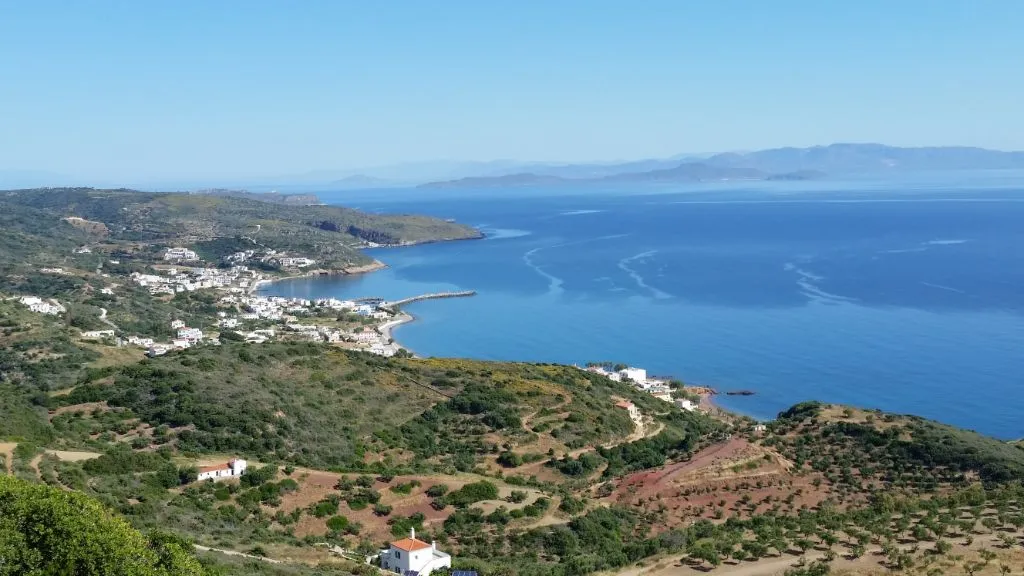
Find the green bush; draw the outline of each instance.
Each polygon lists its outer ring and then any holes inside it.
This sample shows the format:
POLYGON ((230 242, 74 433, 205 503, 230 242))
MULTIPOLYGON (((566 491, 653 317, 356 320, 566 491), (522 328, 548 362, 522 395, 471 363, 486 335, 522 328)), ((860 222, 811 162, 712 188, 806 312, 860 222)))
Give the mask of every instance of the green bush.
POLYGON ((441 497, 447 494, 449 490, 448 486, 444 484, 437 484, 432 486, 426 490, 426 495, 433 498, 441 497))
POLYGON ((339 508, 337 500, 328 499, 324 499, 312 505, 310 512, 316 517, 321 518, 326 517, 337 513, 339 508))
POLYGON ((478 482, 467 484, 461 488, 448 494, 445 498, 447 503, 457 507, 464 507, 476 502, 486 500, 493 500, 498 498, 498 491, 497 486, 490 482, 484 480, 478 482))
POLYGON ((156 533, 147 538, 130 526, 124 519, 115 516, 96 501, 82 494, 25 482, 9 476, 0 477, 0 574, 71 574, 87 576, 122 575, 156 576, 202 576, 207 572, 192 555, 192 544, 178 537, 156 533))
POLYGON ((333 531, 341 531, 345 529, 349 524, 349 520, 345 516, 341 515, 336 515, 331 517, 327 520, 326 524, 329 529, 333 531))

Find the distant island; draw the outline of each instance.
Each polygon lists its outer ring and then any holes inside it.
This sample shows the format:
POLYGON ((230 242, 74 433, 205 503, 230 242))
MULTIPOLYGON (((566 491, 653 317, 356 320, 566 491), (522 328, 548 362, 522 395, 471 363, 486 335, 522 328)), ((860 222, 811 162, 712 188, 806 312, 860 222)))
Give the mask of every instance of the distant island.
POLYGON ((770 173, 758 169, 741 167, 720 167, 701 162, 683 162, 671 168, 614 174, 593 178, 571 178, 554 175, 523 173, 492 177, 470 177, 453 180, 426 183, 418 187, 423 188, 476 188, 544 185, 553 186, 577 186, 622 183, 653 183, 702 182, 740 180, 786 180, 790 181, 818 179, 826 176, 823 172, 812 170, 802 170, 784 173, 770 173))
POLYGON ((924 147, 908 148, 869 143, 838 143, 830 145, 801 148, 791 147, 745 152, 732 152, 707 155, 682 155, 667 159, 653 159, 616 163, 565 164, 545 163, 515 163, 481 174, 478 167, 469 163, 463 176, 440 179, 422 184, 420 188, 479 188, 540 185, 549 186, 589 186, 622 183, 630 184, 708 182, 738 180, 781 181, 801 181, 860 174, 885 174, 898 172, 948 170, 995 170, 1024 169, 1024 152, 1008 152, 969 147, 924 147))

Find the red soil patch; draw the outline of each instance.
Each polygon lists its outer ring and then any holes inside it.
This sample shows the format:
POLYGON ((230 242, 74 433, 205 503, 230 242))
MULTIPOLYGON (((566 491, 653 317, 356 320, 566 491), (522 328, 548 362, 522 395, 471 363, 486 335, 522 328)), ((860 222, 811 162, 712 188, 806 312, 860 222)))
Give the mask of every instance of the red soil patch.
POLYGON ((722 521, 733 514, 745 517, 779 506, 784 510, 796 510, 803 506, 813 507, 821 503, 830 494, 826 484, 814 485, 817 475, 797 476, 790 472, 790 464, 775 453, 737 437, 702 450, 689 461, 672 464, 658 469, 634 473, 622 479, 609 499, 626 505, 662 511, 664 525, 653 527, 658 530, 679 525, 700 517, 722 521))

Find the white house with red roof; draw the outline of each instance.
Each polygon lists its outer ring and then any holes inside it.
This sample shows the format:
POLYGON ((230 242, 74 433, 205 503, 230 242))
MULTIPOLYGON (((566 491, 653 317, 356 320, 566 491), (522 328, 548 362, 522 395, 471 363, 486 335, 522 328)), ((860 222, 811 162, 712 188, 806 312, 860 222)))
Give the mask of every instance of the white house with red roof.
POLYGON ((414 527, 410 532, 410 537, 391 542, 389 549, 380 553, 381 567, 385 570, 406 576, 428 576, 433 571, 445 568, 451 568, 451 556, 438 550, 435 542, 429 543, 416 539, 414 527))
POLYGON ((615 406, 622 409, 626 410, 629 416, 633 420, 638 420, 642 417, 637 407, 632 403, 628 401, 623 400, 616 403, 615 406))
POLYGON ((197 479, 200 481, 209 479, 216 480, 240 476, 243 475, 247 467, 247 461, 240 459, 233 459, 226 463, 217 465, 200 467, 197 479))

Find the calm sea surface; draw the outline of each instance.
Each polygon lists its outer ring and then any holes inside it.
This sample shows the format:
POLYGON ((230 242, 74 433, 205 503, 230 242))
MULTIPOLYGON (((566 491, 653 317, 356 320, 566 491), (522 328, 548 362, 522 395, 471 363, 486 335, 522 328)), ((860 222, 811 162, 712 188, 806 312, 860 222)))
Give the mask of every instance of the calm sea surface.
POLYGON ((321 194, 323 199, 372 211, 432 214, 480 227, 489 235, 483 240, 371 251, 390 268, 360 277, 292 280, 268 287, 263 293, 307 297, 404 297, 438 290, 477 289, 478 297, 420 302, 407 307, 419 320, 398 329, 396 339, 420 355, 556 362, 619 361, 722 390, 751 389, 755 396, 719 398, 725 407, 765 419, 798 401, 816 399, 918 414, 1005 438, 1024 437, 1024 176, 1005 174, 924 176, 888 182, 768 183, 758 185, 594 191, 528 189, 443 192, 441 198, 427 190, 321 194))

